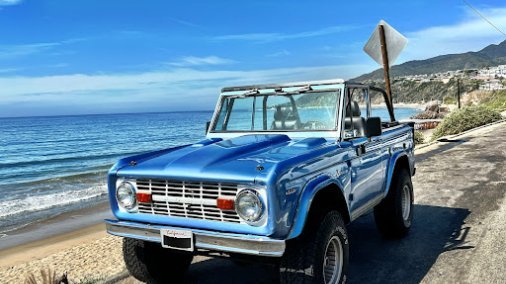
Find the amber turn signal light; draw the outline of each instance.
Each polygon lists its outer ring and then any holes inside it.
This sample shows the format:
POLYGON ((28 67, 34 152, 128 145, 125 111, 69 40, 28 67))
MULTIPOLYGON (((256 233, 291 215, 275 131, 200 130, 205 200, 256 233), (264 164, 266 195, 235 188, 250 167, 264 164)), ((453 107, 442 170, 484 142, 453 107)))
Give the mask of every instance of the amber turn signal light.
POLYGON ((234 210, 235 206, 235 204, 234 199, 217 198, 217 207, 222 210, 234 210))
POLYGON ((136 196, 138 202, 146 203, 150 203, 152 201, 151 194, 147 193, 137 193, 136 196))

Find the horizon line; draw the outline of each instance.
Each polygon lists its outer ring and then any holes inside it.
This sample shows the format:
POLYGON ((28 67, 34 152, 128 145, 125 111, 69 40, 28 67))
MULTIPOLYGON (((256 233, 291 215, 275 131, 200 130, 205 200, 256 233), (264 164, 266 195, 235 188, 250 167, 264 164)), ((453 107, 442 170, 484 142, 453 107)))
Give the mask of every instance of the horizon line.
POLYGON ((117 115, 140 114, 152 114, 173 113, 196 112, 212 112, 215 110, 182 110, 180 111, 162 111, 134 112, 130 112, 108 113, 93 113, 75 114, 71 114, 49 115, 39 115, 17 116, 0 116, 0 119, 23 118, 41 118, 62 117, 66 117, 85 116, 89 116, 112 115, 117 115))

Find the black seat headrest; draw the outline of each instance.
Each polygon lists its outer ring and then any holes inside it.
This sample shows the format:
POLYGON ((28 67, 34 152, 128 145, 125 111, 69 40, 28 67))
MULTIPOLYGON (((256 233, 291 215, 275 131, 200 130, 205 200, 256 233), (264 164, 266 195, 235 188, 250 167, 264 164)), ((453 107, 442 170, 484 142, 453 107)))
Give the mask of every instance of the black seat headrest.
POLYGON ((361 116, 361 113, 358 102, 354 101, 352 101, 350 105, 351 105, 351 116, 350 114, 348 109, 347 108, 346 117, 357 117, 361 116))
POLYGON ((291 116, 293 116, 293 112, 291 107, 287 107, 277 106, 274 115, 274 120, 285 120, 291 116))
POLYGON ((300 124, 298 117, 296 112, 294 112, 293 108, 289 106, 280 106, 278 105, 274 114, 274 119, 272 123, 271 129, 280 130, 278 129, 285 130, 298 129, 300 124))

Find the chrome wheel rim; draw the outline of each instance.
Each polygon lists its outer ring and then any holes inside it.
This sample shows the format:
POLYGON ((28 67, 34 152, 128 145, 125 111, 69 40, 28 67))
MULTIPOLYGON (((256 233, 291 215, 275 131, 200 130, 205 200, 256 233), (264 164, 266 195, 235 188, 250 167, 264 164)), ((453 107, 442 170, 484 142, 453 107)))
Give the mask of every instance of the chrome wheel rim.
POLYGON ((408 185, 404 185, 402 191, 401 197, 402 215, 404 221, 409 221, 410 212, 411 208, 411 194, 410 189, 408 185))
POLYGON ((326 248, 323 261, 323 275, 324 283, 329 284, 337 283, 340 277, 342 269, 343 259, 343 250, 342 245, 340 240, 338 236, 333 236, 329 241, 326 248))

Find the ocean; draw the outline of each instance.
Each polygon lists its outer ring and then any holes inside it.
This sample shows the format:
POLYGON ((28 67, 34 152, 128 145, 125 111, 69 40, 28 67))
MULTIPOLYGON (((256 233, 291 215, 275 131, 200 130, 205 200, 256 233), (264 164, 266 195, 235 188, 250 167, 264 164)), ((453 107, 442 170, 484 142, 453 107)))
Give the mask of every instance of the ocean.
MULTIPOLYGON (((64 116, 42 117, 0 118, 0 233, 20 228, 34 222, 70 211, 92 206, 107 199, 106 182, 106 172, 116 160, 134 154, 196 142, 204 139, 205 125, 212 115, 211 111, 182 112, 64 116)), ((395 112, 398 120, 406 119, 420 110, 412 108, 399 108, 395 112)), ((388 115, 386 109, 374 109, 373 113, 387 119, 388 115)))

